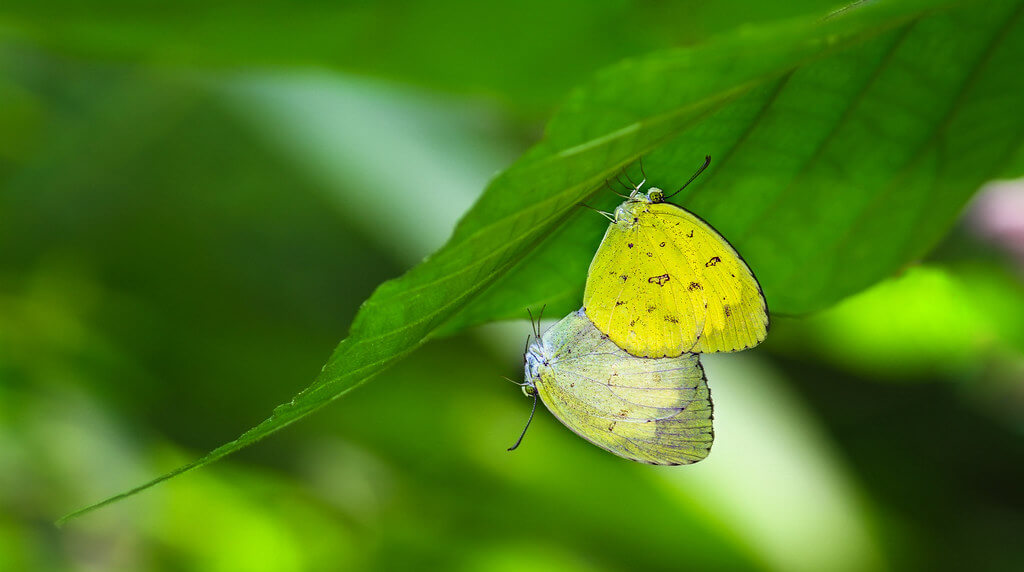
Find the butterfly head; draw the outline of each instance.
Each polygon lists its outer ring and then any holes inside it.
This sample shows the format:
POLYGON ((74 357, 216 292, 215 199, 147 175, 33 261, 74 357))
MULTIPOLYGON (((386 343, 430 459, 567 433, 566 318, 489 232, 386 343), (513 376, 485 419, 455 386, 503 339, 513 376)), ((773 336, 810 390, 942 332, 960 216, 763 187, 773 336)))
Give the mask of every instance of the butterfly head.
POLYGON ((661 202, 665 201, 665 194, 663 190, 653 186, 648 188, 647 192, 642 191, 642 186, 647 179, 634 187, 627 198, 627 203, 645 203, 645 204, 661 202))
MULTIPOLYGON (((629 210, 637 205, 646 205, 667 202, 665 201, 683 190, 701 174, 709 165, 711 160, 711 156, 706 156, 703 164, 680 189, 667 196, 664 190, 657 187, 649 187, 646 193, 641 190, 648 179, 645 173, 640 183, 634 185, 627 199, 616 211, 616 220, 623 220, 619 218, 619 210, 629 210)), ((643 166, 641 161, 640 168, 643 173, 643 166)), ((632 185, 632 180, 627 177, 632 185)))

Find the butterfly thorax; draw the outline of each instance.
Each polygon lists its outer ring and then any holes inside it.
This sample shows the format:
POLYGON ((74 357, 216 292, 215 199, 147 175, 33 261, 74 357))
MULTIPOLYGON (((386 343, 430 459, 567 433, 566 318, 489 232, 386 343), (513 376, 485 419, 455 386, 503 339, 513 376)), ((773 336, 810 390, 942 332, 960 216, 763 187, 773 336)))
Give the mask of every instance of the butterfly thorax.
POLYGON ((648 211, 648 207, 652 204, 664 202, 665 197, 664 192, 660 189, 652 186, 647 193, 636 191, 625 201, 617 207, 614 214, 616 223, 624 222, 629 226, 639 221, 639 218, 648 211))
POLYGON ((543 354, 541 346, 534 341, 529 347, 525 355, 524 377, 527 385, 523 388, 525 393, 528 388, 534 388, 537 383, 541 381, 541 368, 547 367, 547 361, 543 354))

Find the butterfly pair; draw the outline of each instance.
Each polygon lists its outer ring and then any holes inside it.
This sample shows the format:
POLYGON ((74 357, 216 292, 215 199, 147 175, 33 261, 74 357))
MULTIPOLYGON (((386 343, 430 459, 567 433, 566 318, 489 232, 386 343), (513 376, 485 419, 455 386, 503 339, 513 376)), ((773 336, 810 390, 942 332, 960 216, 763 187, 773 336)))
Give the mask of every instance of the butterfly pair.
MULTIPOLYGON (((525 356, 525 393, 541 400, 560 421, 583 438, 623 458, 652 464, 673 465, 693 463, 707 456, 713 440, 711 397, 698 354, 737 351, 755 346, 765 338, 768 325, 767 305, 753 273, 732 246, 706 222, 679 206, 666 202, 665 193, 656 187, 641 193, 646 177, 609 216, 611 222, 591 264, 587 278, 583 308, 565 317, 529 344, 525 356)), ((693 181, 710 163, 710 156, 687 184, 693 181)))

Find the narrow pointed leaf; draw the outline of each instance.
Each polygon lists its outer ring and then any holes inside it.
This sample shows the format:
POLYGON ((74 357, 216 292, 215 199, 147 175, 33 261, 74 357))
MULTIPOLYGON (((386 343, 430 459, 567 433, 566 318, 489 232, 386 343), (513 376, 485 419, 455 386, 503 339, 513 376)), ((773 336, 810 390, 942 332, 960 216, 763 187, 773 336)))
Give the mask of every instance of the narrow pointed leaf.
MULTIPOLYGON (((770 305, 794 312, 819 306, 829 293, 860 288, 931 243, 951 217, 965 187, 983 179, 998 161, 982 153, 944 163, 950 143, 972 117, 974 97, 986 96, 991 105, 1013 103, 992 82, 986 66, 1005 65, 1008 51, 1017 49, 1018 4, 997 1, 966 20, 956 34, 969 34, 975 42, 947 48, 926 32, 933 26, 945 32, 951 17, 946 2, 905 1, 865 4, 824 19, 740 31, 701 46, 656 54, 617 65, 576 91, 550 124, 544 140, 493 181, 441 249, 400 278, 382 284, 359 311, 348 338, 340 343, 313 384, 259 425, 194 462, 129 491, 68 515, 65 520, 131 495, 181 473, 207 464, 280 430, 360 385, 440 332, 499 317, 520 316, 526 306, 544 298, 572 305, 603 227, 603 219, 575 205, 598 196, 598 204, 609 205, 610 193, 600 190, 605 180, 644 155, 646 168, 669 182, 684 180, 707 151, 718 156, 715 170, 683 198, 736 242, 765 283, 770 305), (888 159, 846 133, 859 129, 890 99, 894 107, 910 107, 898 123, 877 127, 882 141, 900 137, 908 148, 888 159), (846 262, 864 257, 862 243, 845 237, 879 232, 899 223, 895 236, 906 238, 858 272, 846 262), (889 74, 923 77, 938 95, 925 106, 903 100, 899 90, 875 94, 876 86, 889 86, 889 74), (928 74, 917 70, 901 51, 929 38, 950 58, 928 74), (827 208, 828 196, 807 195, 808 185, 820 194, 834 191, 817 185, 826 180, 835 183, 837 205, 847 198, 863 207, 850 210, 827 208), (932 181, 939 175, 954 177, 942 189, 956 200, 933 202, 932 181), (916 213, 909 221, 888 212, 886 195, 898 197, 899 207, 916 213), (862 172, 868 158, 888 165, 884 178, 874 166, 862 172), (777 235, 765 230, 773 219, 791 231, 777 235), (818 90, 787 91, 791 85, 811 86, 817 80, 818 90), (917 169, 914 165, 942 165, 942 171, 917 169), (880 219, 862 218, 869 205, 880 219), (974 80, 957 83, 966 68, 974 80), (948 83, 962 86, 956 93, 947 93, 948 83), (908 127, 923 122, 930 126, 922 131, 908 127), (784 191, 764 192, 781 184, 784 191), (775 127, 793 121, 788 130, 775 127)), ((1015 119, 987 133, 1008 145, 1015 119)))

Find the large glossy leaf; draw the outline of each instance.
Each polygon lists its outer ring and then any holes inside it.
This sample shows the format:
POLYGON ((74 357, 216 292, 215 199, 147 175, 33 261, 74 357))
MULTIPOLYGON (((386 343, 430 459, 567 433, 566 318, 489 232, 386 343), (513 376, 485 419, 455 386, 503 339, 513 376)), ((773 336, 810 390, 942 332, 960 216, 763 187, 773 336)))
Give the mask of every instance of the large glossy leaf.
POLYGON ((295 66, 327 67, 394 78, 449 90, 497 96, 512 105, 545 111, 578 81, 598 68, 628 56, 685 44, 738 25, 817 12, 842 3, 834 0, 796 0, 770 3, 702 2, 594 2, 590 0, 504 0, 476 4, 462 0, 349 2, 315 0, 298 3, 282 0, 254 2, 186 0, 175 4, 177 10, 160 9, 151 4, 100 0, 86 4, 67 0, 6 0, 0 4, 0 42, 7 35, 81 56, 172 67, 295 66))
POLYGON ((448 322, 447 331, 471 323, 520 313, 527 304, 543 298, 571 305, 604 224, 575 205, 598 194, 605 179, 644 155, 647 170, 667 184, 688 175, 707 151, 717 156, 716 169, 685 196, 685 202, 713 222, 740 248, 763 281, 771 307, 794 313, 818 307, 886 274, 920 253, 941 233, 968 194, 1016 149, 1020 132, 1020 81, 1012 69, 1022 50, 1018 2, 997 2, 954 11, 931 2, 891 2, 861 6, 825 19, 743 31, 699 47, 656 54, 610 68, 574 94, 550 124, 545 140, 492 182, 443 248, 400 278, 381 285, 359 311, 348 338, 340 343, 314 383, 258 426, 202 458, 142 486, 71 515, 88 511, 220 458, 277 431, 351 390, 416 348, 448 322))
MULTIPOLYGON (((942 236, 969 197, 986 179, 1023 174, 1019 159, 1024 116, 1014 110, 1024 104, 1024 78, 1014 70, 1024 56, 1024 39, 1018 4, 991 2, 914 21, 879 35, 854 48, 804 66, 733 101, 644 158, 645 170, 655 185, 670 189, 688 178, 706 152, 715 158, 707 174, 673 199, 708 220, 736 246, 758 275, 773 314, 801 314, 822 308, 869 285, 921 256, 942 236)), ((533 253, 446 326, 450 330, 495 319, 520 317, 526 308, 546 304, 558 313, 578 307, 589 261, 600 240, 604 220, 584 213, 533 253)), ((620 200, 609 192, 592 204, 608 211, 620 200)))

